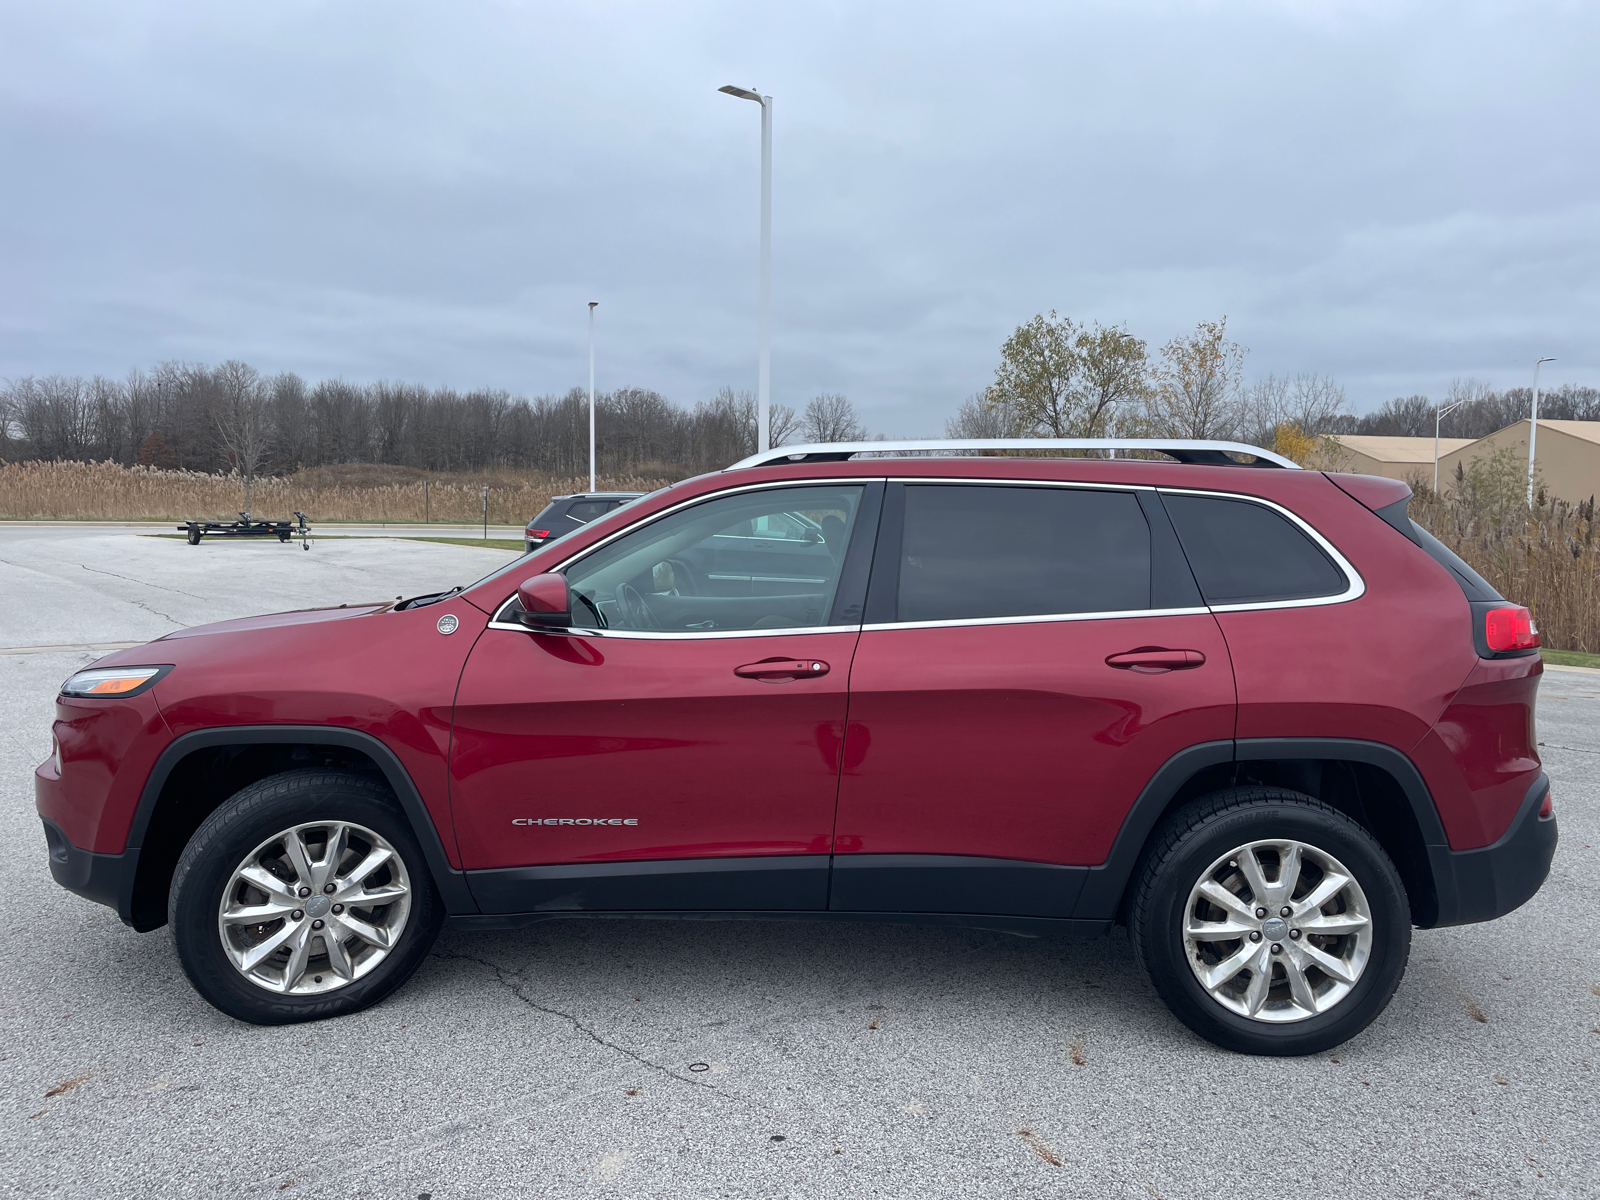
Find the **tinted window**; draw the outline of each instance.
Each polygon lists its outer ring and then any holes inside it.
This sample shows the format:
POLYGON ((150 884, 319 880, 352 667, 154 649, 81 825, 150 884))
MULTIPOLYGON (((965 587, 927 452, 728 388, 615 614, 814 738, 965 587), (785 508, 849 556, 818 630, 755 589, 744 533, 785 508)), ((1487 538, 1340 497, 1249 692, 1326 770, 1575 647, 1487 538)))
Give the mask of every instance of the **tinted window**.
POLYGON ((1339 594, 1347 589, 1347 580, 1325 553, 1293 523, 1272 509, 1247 501, 1163 493, 1162 497, 1207 603, 1229 604, 1313 598, 1339 594))
POLYGON ((693 632, 814 627, 828 624, 846 549, 864 491, 860 485, 769 488, 720 497, 695 504, 633 530, 574 563, 566 572, 571 589, 586 599, 575 607, 580 621, 597 612, 609 628, 644 631, 693 632))
POLYGON ((909 485, 905 493, 905 513, 897 605, 898 620, 915 621, 1135 610, 1149 607, 1151 567, 1149 530, 1135 495, 1123 492, 982 485, 909 485))
POLYGON ((589 500, 587 501, 575 501, 569 507, 566 515, 570 520, 580 523, 587 523, 606 513, 616 506, 616 502, 604 500, 589 500))

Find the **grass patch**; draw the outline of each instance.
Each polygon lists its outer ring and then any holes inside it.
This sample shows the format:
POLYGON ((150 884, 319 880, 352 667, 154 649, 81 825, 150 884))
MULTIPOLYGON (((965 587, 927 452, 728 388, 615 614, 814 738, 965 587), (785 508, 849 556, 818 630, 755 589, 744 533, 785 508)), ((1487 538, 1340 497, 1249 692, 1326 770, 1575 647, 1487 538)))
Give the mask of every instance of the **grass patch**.
POLYGON ((520 539, 425 537, 408 537, 400 540, 405 540, 510 551, 521 555, 525 550, 525 542, 520 539))
POLYGON ((1546 649, 1541 649, 1541 656, 1544 661, 1556 665, 1600 669, 1600 654, 1546 649))

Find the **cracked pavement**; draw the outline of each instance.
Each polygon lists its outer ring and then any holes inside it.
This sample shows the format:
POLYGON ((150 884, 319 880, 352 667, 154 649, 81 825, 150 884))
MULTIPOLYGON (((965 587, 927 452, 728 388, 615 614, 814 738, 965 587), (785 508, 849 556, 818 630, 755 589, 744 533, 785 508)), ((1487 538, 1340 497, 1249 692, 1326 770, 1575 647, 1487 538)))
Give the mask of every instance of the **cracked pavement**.
MULTIPOLYGON (((333 1022, 277 1028, 242 1026, 211 1009, 188 988, 164 930, 141 936, 51 882, 32 800, 30 770, 47 753, 54 687, 94 654, 46 653, 0 658, 6 737, 0 750, 0 900, 13 918, 0 926, 0 1196, 123 1197, 321 1196, 444 1200, 573 1195, 1163 1197, 1579 1197, 1600 1195, 1600 783, 1589 760, 1600 747, 1600 676, 1550 670, 1542 686, 1539 728, 1563 836, 1550 882, 1524 909, 1486 926, 1416 932, 1410 968, 1389 1011, 1360 1038, 1328 1054, 1297 1060, 1244 1059, 1201 1043, 1170 1017, 1134 965, 1125 936, 1075 944, 956 929, 777 922, 556 920, 509 932, 447 932, 410 984, 375 1010, 333 1022)), ((12 539, 0 528, 0 582, 1 644, 59 644, 156 636, 167 628, 131 601, 157 595, 183 621, 429 590, 486 572, 505 556, 460 547, 354 542, 337 557, 273 544, 208 548, 108 534, 12 539), (83 562, 126 576, 88 597, 83 582, 83 562)))

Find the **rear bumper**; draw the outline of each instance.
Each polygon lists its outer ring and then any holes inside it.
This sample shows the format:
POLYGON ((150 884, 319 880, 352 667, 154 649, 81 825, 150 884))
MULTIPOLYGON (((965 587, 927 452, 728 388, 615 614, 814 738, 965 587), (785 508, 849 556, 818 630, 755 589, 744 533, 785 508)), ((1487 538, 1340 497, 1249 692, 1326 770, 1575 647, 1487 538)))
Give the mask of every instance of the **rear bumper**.
POLYGON ((1549 779, 1542 773, 1530 789, 1505 834, 1490 846, 1456 852, 1440 846, 1428 847, 1440 907, 1434 927, 1466 924, 1491 920, 1515 910, 1536 894, 1548 875, 1558 839, 1555 815, 1540 819, 1538 812, 1549 790, 1549 779))
POLYGON ((96 853, 73 845, 61 828, 48 818, 42 818, 49 854, 49 865, 52 876, 59 885, 87 899, 113 908, 125 923, 132 925, 131 905, 138 850, 115 854, 96 853))

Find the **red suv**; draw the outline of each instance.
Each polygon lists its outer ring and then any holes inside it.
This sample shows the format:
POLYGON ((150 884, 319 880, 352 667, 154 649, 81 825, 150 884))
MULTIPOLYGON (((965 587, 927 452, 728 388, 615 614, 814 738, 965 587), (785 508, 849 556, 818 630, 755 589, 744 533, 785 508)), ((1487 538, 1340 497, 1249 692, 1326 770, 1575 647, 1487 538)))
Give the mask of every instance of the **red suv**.
POLYGON ((1409 490, 1394 480, 1313 472, 1240 445, 1054 442, 1005 444, 1135 450, 1144 458, 959 456, 984 444, 884 443, 779 450, 638 499, 470 586, 419 598, 217 622, 110 655, 66 682, 36 791, 56 880, 144 931, 169 923, 184 971, 209 1002, 246 1022, 283 1023, 350 1013, 379 1001, 415 971, 443 921, 482 930, 589 913, 934 922, 1086 937, 1126 923, 1137 956, 1173 1013, 1206 1039, 1247 1053, 1306 1054, 1347 1040, 1381 1013, 1403 976, 1412 929, 1490 920, 1526 902, 1547 876, 1557 833, 1532 727, 1540 664, 1532 621, 1405 515, 1409 490))

